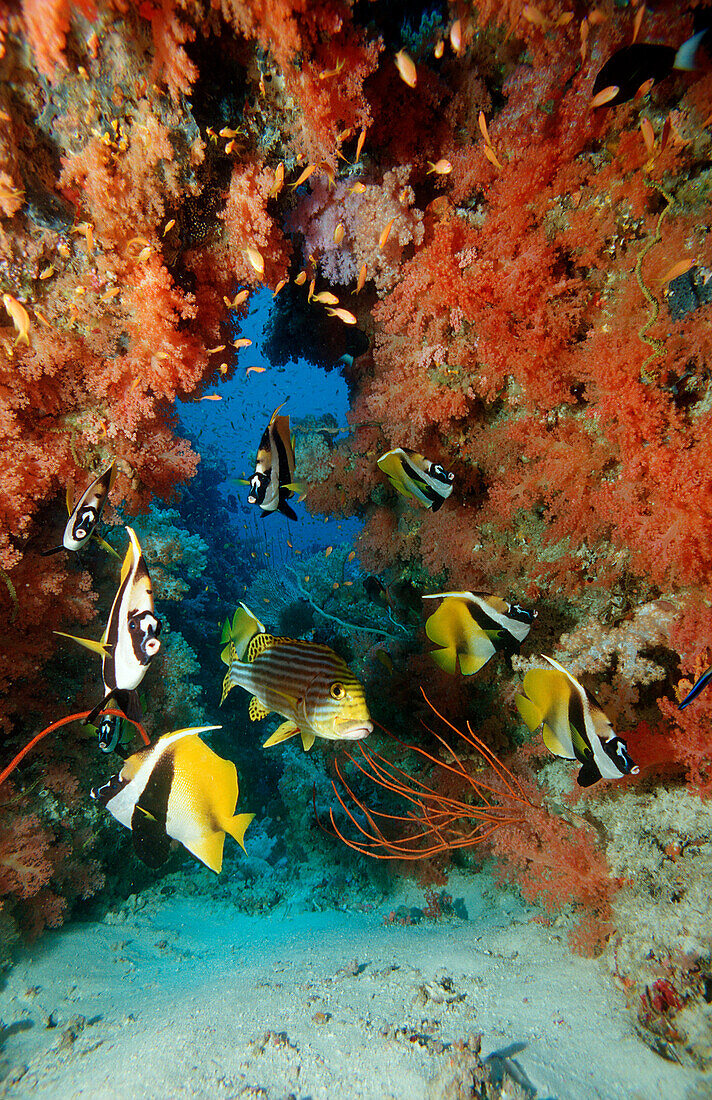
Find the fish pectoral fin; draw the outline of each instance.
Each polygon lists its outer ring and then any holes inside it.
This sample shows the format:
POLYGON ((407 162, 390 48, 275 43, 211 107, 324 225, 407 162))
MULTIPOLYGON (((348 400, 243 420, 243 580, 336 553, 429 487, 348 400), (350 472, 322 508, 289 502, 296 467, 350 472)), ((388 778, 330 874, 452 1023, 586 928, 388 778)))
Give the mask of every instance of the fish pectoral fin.
POLYGON ((131 827, 134 849, 139 859, 152 869, 160 867, 167 859, 170 853, 170 839, 167 835, 164 828, 159 825, 155 818, 140 807, 135 804, 131 820, 131 827))
POLYGON ((109 554, 120 560, 120 554, 107 542, 103 538, 94 532, 91 537, 109 554))
POLYGON ((225 825, 225 831, 231 835, 238 843, 242 847, 243 851, 245 850, 244 837, 246 830, 254 818, 254 813, 244 813, 232 817, 225 825))
POLYGON ((249 703, 248 714, 251 721, 258 721, 263 719, 268 716, 271 712, 269 708, 259 700, 256 696, 252 696, 249 703))
POLYGON ((108 655, 112 648, 111 644, 100 641, 96 641, 92 639, 86 639, 71 635, 67 633, 58 631, 52 631, 57 635, 65 637, 76 642, 80 645, 86 648, 102 657, 108 655))
POLYGON ((309 751, 315 742, 315 736, 314 732, 301 730, 300 732, 304 751, 309 751))
POLYGON ((229 667, 235 659, 234 643, 230 642, 222 649, 220 656, 223 663, 229 667))
POLYGON ((295 736, 301 732, 292 720, 287 720, 281 724, 263 744, 263 748, 269 747, 287 740, 295 736))

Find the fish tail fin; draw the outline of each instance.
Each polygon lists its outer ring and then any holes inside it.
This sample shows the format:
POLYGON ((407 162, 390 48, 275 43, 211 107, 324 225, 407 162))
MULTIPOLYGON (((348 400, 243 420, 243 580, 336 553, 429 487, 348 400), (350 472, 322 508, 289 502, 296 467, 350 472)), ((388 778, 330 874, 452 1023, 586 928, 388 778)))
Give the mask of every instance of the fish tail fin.
POLYGON ((103 658, 110 650, 110 646, 102 641, 96 641, 92 639, 86 639, 63 632, 57 631, 52 632, 59 636, 65 637, 94 652, 103 658))
POLYGON ((695 71, 699 68, 701 63, 698 54, 699 50, 705 39, 709 37, 709 28, 704 28, 691 36, 678 49, 674 59, 673 66, 674 70, 687 71, 695 71))
POLYGON ((121 561, 121 556, 112 546, 96 533, 93 533, 91 537, 108 553, 121 561))
POLYGON ((227 823, 224 830, 231 835, 245 851, 244 836, 247 829, 255 816, 254 812, 234 815, 227 823))
POLYGON ((244 660, 252 640, 256 635, 267 632, 264 626, 257 617, 241 601, 235 612, 229 631, 229 639, 233 647, 234 653, 231 659, 240 661, 244 660))

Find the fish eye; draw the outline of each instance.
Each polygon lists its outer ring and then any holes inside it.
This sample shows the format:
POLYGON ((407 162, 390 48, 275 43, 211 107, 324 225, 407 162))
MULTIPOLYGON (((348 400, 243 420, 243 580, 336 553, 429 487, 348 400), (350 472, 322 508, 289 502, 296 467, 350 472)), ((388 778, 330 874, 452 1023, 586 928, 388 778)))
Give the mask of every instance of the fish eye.
POLYGON ((331 697, 335 700, 341 700, 346 696, 346 691, 342 683, 336 682, 331 684, 329 689, 331 697))
POLYGON ((135 632, 138 630, 139 626, 138 622, 134 619, 129 619, 129 630, 135 632))

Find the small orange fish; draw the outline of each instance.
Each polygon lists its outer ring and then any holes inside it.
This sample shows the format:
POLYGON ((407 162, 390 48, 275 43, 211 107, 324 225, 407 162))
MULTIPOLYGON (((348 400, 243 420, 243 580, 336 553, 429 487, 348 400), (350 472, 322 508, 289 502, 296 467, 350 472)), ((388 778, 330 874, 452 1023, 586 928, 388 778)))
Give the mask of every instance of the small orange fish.
POLYGON ((358 293, 362 290, 366 280, 367 274, 367 267, 365 263, 363 263, 359 271, 356 287, 356 293, 358 293))
POLYGON ((401 78, 409 87, 414 88, 417 82, 417 71, 414 63, 405 50, 401 49, 395 56, 395 63, 401 78))
POLYGON ((19 342, 23 342, 29 346, 30 317, 24 307, 12 296, 8 293, 4 293, 2 297, 3 304, 8 314, 11 318, 15 329, 18 334, 14 342, 15 347, 19 342))
POLYGON ((240 338, 233 342, 233 347, 238 350, 242 348, 248 347, 252 345, 252 340, 248 338, 240 338))
POLYGON ((363 194, 366 190, 366 186, 362 182, 358 181, 349 189, 349 194, 363 194))
POLYGON ((275 177, 273 185, 269 193, 269 197, 276 197, 282 189, 284 182, 285 171, 283 162, 280 162, 275 172, 275 177))
POLYGON ((539 8, 533 5, 526 5, 522 13, 525 19, 533 25, 545 30, 549 25, 549 21, 539 8))
POLYGON ((297 179, 290 186, 295 189, 308 180, 317 168, 318 164, 310 164, 305 168, 297 179))
POLYGON ((646 148, 649 154, 653 154, 655 146, 655 136, 652 124, 648 118, 643 118, 640 123, 640 128, 646 148))
POLYGON ((161 235, 165 237, 171 230, 175 225, 175 219, 170 219, 166 224, 161 235))
POLYGON ((198 399, 199 402, 206 401, 218 401, 222 400, 222 396, 217 394, 208 394, 198 399))
POLYGON ((695 266, 695 259, 689 258, 677 262, 666 272, 661 281, 661 285, 665 285, 673 280, 688 272, 691 268, 695 266))
POLYGON ((39 277, 40 280, 45 280, 51 277, 55 270, 53 266, 49 265, 40 272, 39 277))
POLYGON ((251 366, 246 369, 246 377, 250 372, 261 373, 265 372, 266 368, 258 366, 251 366))
POLYGON ((456 54, 460 53, 462 46, 462 31, 460 19, 455 20, 450 29, 449 37, 452 48, 456 54))
POLYGON ((393 225, 395 220, 395 215, 387 224, 382 231, 379 238, 379 249, 383 249, 387 241, 391 231, 393 225))
POLYGON ((301 270, 295 278, 294 283, 300 286, 305 284, 307 278, 307 274, 306 270, 301 270))
POLYGON ((501 170, 504 167, 497 157, 492 147, 485 145, 483 149, 484 154, 487 159, 496 167, 501 170))
POLYGON ((327 557, 331 554, 333 550, 333 546, 328 546, 325 551, 325 557, 327 557))
POLYGON ((243 250, 249 263, 260 278, 264 275, 264 259, 261 253, 256 248, 248 247, 243 250))
POLYGON ((282 278, 277 284, 273 293, 273 299, 281 290, 286 284, 286 280, 282 278))
POLYGON ((428 162, 429 165, 428 174, 433 173, 440 175, 446 175, 452 172, 452 164, 446 159, 442 158, 436 162, 428 162))
POLYGON ((219 136, 229 139, 235 139, 238 135, 238 131, 227 127, 223 127, 219 132, 219 136))
POLYGON ((336 227, 333 234, 334 243, 338 246, 342 243, 344 238, 345 232, 345 228, 343 223, 339 223, 336 227))
POLYGON ((365 141, 366 135, 366 129, 364 128, 360 132, 356 147, 355 159, 354 164, 358 163, 362 152, 365 141))
POLYGON ((632 43, 634 44, 637 40, 640 29, 646 10, 644 3, 636 13, 633 30, 632 43))
POLYGON ((210 354, 214 354, 225 350, 225 345, 220 345, 210 349, 206 349, 206 353, 210 355, 210 354))
POLYGON ((338 318, 344 323, 349 324, 357 324, 357 318, 349 311, 343 308, 327 308, 327 313, 331 316, 338 318))
POLYGON ((441 39, 439 39, 434 49, 434 57, 439 60, 443 57, 444 51, 444 41, 441 39))
POLYGON ((339 298, 332 293, 327 291, 323 291, 313 295, 313 300, 321 304, 334 306, 339 304, 339 298))
POLYGON ((591 100, 589 104, 589 109, 594 109, 605 105, 615 99, 619 95, 620 88, 615 85, 611 85, 598 92, 591 100))
POLYGON ((120 294, 120 288, 114 287, 109 290, 104 294, 100 297, 100 301, 109 301, 111 300, 120 294))
POLYGON ((347 557, 347 561, 352 561, 354 560, 356 556, 356 551, 352 550, 347 557))

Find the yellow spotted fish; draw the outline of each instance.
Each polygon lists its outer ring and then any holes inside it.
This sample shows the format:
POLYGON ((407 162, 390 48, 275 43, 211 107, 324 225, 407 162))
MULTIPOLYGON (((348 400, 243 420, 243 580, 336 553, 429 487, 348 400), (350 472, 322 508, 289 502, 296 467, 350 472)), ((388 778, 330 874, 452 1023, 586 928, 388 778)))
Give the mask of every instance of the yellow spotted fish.
POLYGON ((274 712, 286 719, 263 745, 268 747, 300 734, 304 749, 309 751, 317 737, 335 741, 364 739, 373 729, 362 686, 342 658, 326 645, 273 636, 265 632, 248 609, 242 606, 232 624, 232 634, 240 638, 241 652, 232 643, 232 652, 223 686, 222 703, 231 689, 237 685, 250 692, 249 717, 255 722, 274 712))
POLYGON ((235 765, 214 753, 197 735, 203 732, 221 728, 215 725, 180 730, 164 735, 153 745, 129 757, 120 772, 107 783, 91 792, 92 797, 108 809, 119 822, 131 830, 135 850, 140 859, 150 867, 158 867, 169 857, 171 840, 178 841, 217 874, 221 871, 225 833, 232 835, 244 850, 244 833, 255 815, 251 813, 234 815, 239 791, 235 765))

